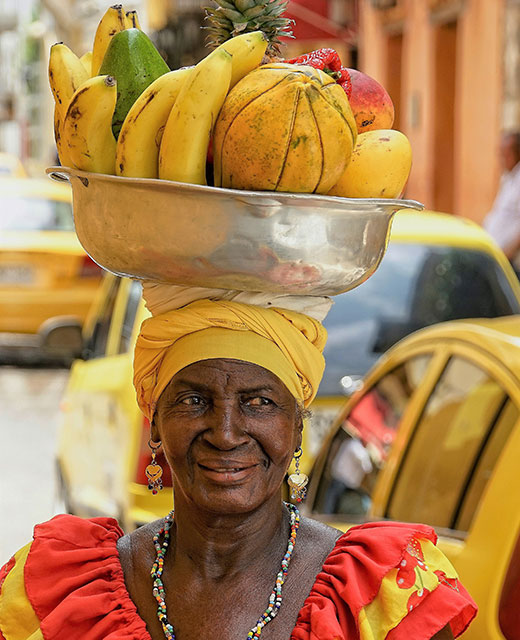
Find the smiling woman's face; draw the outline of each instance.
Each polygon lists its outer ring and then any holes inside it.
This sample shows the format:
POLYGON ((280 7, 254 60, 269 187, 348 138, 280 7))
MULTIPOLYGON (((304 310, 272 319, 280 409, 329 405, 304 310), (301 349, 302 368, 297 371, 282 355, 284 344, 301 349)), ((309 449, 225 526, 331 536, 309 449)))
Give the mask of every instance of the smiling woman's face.
POLYGON ((278 492, 294 452, 301 443, 301 418, 295 399, 276 376, 262 367, 242 361, 223 359, 214 359, 194 363, 176 374, 162 394, 158 403, 152 430, 153 439, 162 441, 164 453, 172 469, 176 497, 180 491, 188 501, 215 513, 242 513, 258 507, 278 492))

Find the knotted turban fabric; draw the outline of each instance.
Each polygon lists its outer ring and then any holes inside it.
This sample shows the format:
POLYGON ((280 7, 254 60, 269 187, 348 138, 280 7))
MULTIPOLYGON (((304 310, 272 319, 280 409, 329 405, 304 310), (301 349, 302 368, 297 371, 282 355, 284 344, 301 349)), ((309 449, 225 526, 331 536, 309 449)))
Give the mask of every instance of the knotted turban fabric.
POLYGON ((220 300, 215 301, 206 299, 196 301, 180 308, 144 320, 135 348, 134 367, 134 383, 140 408, 151 422, 160 395, 177 372, 189 365, 202 360, 217 358, 228 358, 254 363, 274 373, 285 385, 293 396, 307 407, 316 394, 323 372, 325 363, 322 353, 326 340, 326 331, 319 321, 300 313, 279 308, 264 308, 242 303, 220 300))

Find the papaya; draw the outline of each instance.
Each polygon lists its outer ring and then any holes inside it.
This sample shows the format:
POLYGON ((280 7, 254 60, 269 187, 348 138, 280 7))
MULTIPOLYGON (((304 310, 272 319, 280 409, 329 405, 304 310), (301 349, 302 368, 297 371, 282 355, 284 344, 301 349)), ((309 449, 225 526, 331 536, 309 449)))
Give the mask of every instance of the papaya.
POLYGON ((412 154, 410 142, 403 132, 392 129, 381 129, 363 132, 359 134, 349 163, 335 186, 329 191, 328 195, 340 196, 352 198, 397 198, 401 196, 409 176, 412 163, 412 154))
POLYGON ((99 70, 99 75, 111 75, 117 79, 117 100, 112 122, 112 131, 117 139, 125 118, 131 107, 144 90, 157 78, 170 71, 168 66, 148 36, 138 28, 131 28, 121 31, 112 37, 99 70))
POLYGON ((327 74, 310 66, 279 63, 272 63, 257 68, 241 79, 228 94, 216 122, 213 141, 214 169, 215 186, 239 189, 309 193, 327 193, 342 175, 354 147, 357 134, 357 127, 344 90, 327 74))

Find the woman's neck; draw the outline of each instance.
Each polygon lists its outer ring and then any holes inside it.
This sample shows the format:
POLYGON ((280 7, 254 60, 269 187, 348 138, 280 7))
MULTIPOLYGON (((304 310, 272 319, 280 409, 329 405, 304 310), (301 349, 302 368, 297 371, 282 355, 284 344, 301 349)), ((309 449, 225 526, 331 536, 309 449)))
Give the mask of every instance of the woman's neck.
POLYGON ((256 565, 264 566, 267 560, 272 560, 274 553, 278 564, 286 548, 290 530, 287 509, 281 502, 279 496, 275 496, 269 501, 250 513, 218 515, 193 507, 181 498, 177 498, 175 504, 175 521, 171 532, 172 536, 170 566, 194 571, 202 578, 218 581, 235 575, 256 565))

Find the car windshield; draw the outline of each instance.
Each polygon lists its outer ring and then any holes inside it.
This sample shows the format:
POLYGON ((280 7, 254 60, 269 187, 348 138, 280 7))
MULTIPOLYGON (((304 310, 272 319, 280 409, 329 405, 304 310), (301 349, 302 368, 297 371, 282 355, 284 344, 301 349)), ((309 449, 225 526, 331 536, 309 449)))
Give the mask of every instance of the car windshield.
POLYGON ((401 243, 389 244, 387 253, 376 273, 361 286, 335 297, 333 306, 324 323, 329 335, 324 354, 327 363, 319 395, 337 395, 343 392, 342 377, 364 375, 382 353, 399 340, 417 329, 439 322, 462 318, 493 317, 520 313, 520 305, 501 267, 491 256, 481 251, 454 247, 401 243))
POLYGON ((13 195, 2 195, 0 201, 0 231, 73 231, 72 207, 71 203, 41 198, 30 198, 13 195))

